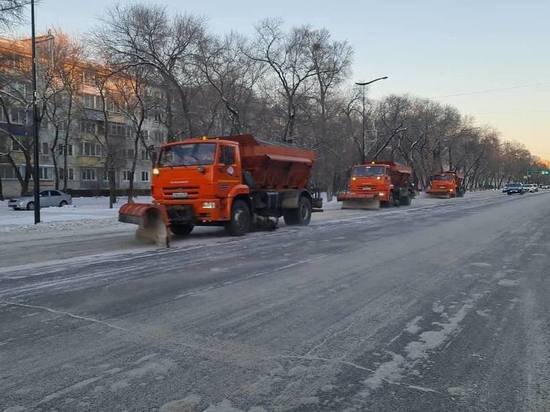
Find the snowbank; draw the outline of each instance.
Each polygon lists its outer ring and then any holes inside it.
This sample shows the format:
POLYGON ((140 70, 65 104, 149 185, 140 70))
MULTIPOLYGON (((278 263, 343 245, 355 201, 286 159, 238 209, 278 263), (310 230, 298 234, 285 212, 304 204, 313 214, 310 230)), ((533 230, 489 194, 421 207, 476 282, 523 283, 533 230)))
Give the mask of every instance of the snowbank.
MULTIPOLYGON (((24 232, 29 231, 36 232, 78 229, 84 226, 111 226, 117 223, 118 209, 125 202, 125 198, 120 198, 117 204, 110 210, 108 197, 85 197, 83 198, 73 198, 73 204, 63 207, 50 207, 41 209, 41 223, 34 226, 34 212, 23 210, 13 210, 7 206, 8 201, 0 202, 0 233, 13 232, 24 232)), ((144 202, 151 202, 151 197, 139 197, 135 201, 144 202)))

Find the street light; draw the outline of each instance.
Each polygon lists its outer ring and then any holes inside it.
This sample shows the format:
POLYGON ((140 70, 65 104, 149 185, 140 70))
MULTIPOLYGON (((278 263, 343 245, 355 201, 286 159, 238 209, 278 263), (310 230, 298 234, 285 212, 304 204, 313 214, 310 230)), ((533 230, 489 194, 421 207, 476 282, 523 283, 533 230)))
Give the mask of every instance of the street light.
POLYGON ((35 1, 31 0, 31 41, 32 53, 31 57, 32 61, 32 95, 33 117, 33 131, 34 153, 34 178, 33 182, 34 190, 34 223, 36 224, 40 222, 40 197, 39 193, 40 189, 39 184, 39 140, 38 119, 37 96, 36 64, 36 47, 35 24, 35 1))
POLYGON ((367 82, 356 82, 355 84, 362 87, 362 163, 365 163, 365 148, 366 144, 365 125, 365 90, 366 86, 375 82, 382 80, 388 79, 388 75, 383 77, 376 78, 367 82))

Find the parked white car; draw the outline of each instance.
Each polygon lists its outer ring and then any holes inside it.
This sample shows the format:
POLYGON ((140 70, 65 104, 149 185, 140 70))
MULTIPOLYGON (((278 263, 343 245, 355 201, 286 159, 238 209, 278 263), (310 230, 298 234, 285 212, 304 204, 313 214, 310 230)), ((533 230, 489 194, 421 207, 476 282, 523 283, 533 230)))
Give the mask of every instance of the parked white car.
MULTIPOLYGON (((55 207, 61 207, 72 204, 72 198, 69 194, 56 190, 45 190, 40 193, 40 204, 41 208, 54 206, 55 207)), ((24 196, 22 197, 9 199, 8 206, 16 210, 34 210, 34 196, 24 196)))

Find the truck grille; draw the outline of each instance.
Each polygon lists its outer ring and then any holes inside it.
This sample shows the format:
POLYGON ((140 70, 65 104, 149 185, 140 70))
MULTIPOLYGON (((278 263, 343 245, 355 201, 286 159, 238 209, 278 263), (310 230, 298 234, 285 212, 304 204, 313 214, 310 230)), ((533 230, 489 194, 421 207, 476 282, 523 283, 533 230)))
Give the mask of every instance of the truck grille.
POLYGON ((199 186, 179 186, 177 187, 165 187, 162 189, 164 197, 170 199, 197 199, 199 196, 199 186))

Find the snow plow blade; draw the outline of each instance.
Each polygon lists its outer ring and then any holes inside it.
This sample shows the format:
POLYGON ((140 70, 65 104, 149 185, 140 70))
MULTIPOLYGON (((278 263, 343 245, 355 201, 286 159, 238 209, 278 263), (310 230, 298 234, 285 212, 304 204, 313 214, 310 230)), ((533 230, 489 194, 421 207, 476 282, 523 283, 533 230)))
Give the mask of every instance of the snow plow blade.
POLYGON ((125 203, 119 210, 119 221, 138 225, 136 232, 136 237, 140 239, 151 241, 160 246, 165 247, 169 247, 169 237, 168 221, 165 209, 159 206, 151 204, 135 203, 125 203))
POLYGON ((452 197, 450 193, 445 191, 446 192, 442 192, 430 191, 425 193, 432 198, 441 198, 441 199, 445 198, 447 199, 452 197))
POLYGON ((378 209, 380 208, 380 200, 373 195, 362 195, 349 193, 345 193, 337 196, 337 200, 342 202, 342 209, 363 209, 367 210, 378 209))

